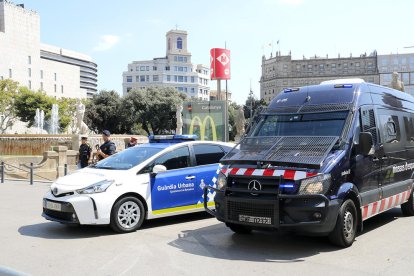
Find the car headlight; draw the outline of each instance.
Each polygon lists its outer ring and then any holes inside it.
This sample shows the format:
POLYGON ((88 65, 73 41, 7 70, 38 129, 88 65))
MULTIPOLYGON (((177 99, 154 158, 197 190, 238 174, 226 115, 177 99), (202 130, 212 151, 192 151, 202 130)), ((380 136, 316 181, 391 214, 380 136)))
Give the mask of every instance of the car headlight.
POLYGON ((115 181, 113 180, 105 180, 100 182, 99 182, 82 189, 76 190, 77 193, 82 194, 89 194, 105 192, 110 185, 115 181))
POLYGON ((226 175, 221 172, 220 172, 218 176, 217 185, 218 189, 223 190, 227 185, 227 179, 226 175))
POLYGON ((331 178, 330 174, 324 174, 305 179, 302 180, 300 185, 299 194, 325 194, 328 190, 331 184, 331 178))

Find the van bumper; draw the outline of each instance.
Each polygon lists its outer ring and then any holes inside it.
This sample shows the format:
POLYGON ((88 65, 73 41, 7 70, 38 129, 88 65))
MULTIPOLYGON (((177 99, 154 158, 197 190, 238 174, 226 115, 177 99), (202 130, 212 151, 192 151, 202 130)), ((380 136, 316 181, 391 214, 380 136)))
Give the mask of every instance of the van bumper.
POLYGON ((342 200, 338 199, 330 200, 324 195, 319 194, 313 195, 297 195, 275 194, 263 196, 253 196, 246 193, 246 197, 226 195, 226 191, 220 190, 209 186, 204 189, 205 197, 204 205, 207 212, 214 216, 220 221, 227 223, 243 225, 255 229, 262 229, 286 231, 315 235, 327 235, 334 229, 338 215, 342 200), (215 203, 215 210, 207 209, 207 196, 208 190, 214 190, 216 194, 214 199, 215 203))

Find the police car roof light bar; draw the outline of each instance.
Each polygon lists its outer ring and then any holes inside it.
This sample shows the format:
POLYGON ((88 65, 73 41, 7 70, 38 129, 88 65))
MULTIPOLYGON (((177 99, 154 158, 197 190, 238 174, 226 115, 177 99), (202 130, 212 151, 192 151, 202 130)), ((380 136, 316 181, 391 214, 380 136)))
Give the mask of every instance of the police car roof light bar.
POLYGON ((148 136, 150 144, 151 143, 178 143, 188 141, 194 141, 199 137, 196 135, 151 135, 149 136, 148 136))

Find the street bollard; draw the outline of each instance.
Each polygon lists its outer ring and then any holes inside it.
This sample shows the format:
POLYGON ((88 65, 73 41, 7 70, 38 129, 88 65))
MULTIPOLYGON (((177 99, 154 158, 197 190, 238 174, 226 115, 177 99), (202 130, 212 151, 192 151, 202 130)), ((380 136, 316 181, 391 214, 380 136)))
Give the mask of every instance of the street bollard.
POLYGON ((30 185, 33 185, 33 163, 30 163, 30 185))
POLYGON ((0 175, 1 179, 1 183, 4 183, 4 163, 2 160, 1 165, 1 170, 0 174, 2 175, 0 175))
POLYGON ((67 173, 68 165, 66 164, 64 164, 64 174, 66 177, 67 173))

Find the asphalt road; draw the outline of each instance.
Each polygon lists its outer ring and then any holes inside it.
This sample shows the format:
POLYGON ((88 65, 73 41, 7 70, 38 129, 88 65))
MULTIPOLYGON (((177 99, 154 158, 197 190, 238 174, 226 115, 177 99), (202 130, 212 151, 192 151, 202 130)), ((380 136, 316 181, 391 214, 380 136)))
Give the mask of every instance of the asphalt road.
POLYGON ((221 223, 203 213, 149 221, 142 230, 128 234, 114 234, 108 227, 71 227, 44 220, 41 216, 42 196, 49 189, 47 184, 36 183, 33 187, 26 183, 10 181, 0 186, 0 275, 9 275, 17 272, 35 275, 205 275, 372 275, 414 275, 414 217, 408 218, 402 217, 399 207, 366 221, 364 233, 360 234, 351 248, 339 249, 329 244, 326 238, 305 237, 286 234, 255 232, 251 235, 238 235, 231 232, 221 223))

